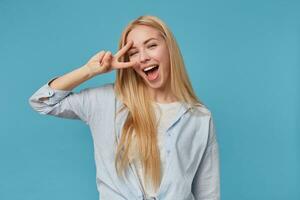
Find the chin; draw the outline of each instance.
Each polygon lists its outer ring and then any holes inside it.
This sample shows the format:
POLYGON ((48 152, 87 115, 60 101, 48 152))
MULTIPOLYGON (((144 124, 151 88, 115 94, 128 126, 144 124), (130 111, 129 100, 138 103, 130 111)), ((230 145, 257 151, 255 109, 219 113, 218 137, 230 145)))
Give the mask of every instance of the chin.
POLYGON ((163 88, 164 84, 160 81, 159 81, 155 83, 150 83, 150 82, 146 80, 146 85, 149 87, 153 89, 159 89, 163 88))

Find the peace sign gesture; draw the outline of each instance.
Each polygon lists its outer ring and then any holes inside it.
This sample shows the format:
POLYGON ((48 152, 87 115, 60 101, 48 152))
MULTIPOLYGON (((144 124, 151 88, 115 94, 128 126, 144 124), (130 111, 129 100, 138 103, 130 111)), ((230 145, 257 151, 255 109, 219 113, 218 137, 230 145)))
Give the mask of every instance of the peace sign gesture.
POLYGON ((105 73, 109 72, 114 69, 120 69, 124 68, 133 67, 137 64, 135 61, 127 62, 119 62, 120 57, 122 57, 129 49, 133 44, 133 43, 131 40, 114 55, 109 51, 105 52, 106 51, 101 51, 94 55, 84 66, 88 67, 91 73, 91 76, 96 76, 96 75, 105 73))

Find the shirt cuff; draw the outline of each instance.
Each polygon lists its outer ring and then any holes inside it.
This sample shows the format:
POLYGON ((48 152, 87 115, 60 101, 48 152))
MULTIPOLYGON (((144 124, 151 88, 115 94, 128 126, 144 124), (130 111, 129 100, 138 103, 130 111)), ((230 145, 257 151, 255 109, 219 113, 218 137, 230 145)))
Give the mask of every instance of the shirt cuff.
POLYGON ((48 105, 54 105, 56 104, 71 93, 73 92, 70 90, 60 90, 51 88, 50 85, 51 82, 59 77, 60 76, 55 76, 57 77, 52 78, 37 91, 34 99, 37 101, 42 102, 48 105))

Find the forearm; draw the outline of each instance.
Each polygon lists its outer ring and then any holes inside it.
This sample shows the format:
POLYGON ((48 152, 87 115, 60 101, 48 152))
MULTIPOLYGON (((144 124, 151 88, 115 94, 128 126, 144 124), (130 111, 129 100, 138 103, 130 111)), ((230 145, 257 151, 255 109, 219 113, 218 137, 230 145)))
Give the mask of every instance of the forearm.
POLYGON ((49 86, 54 89, 61 90, 71 90, 79 85, 84 82, 88 80, 93 77, 89 68, 84 65, 85 66, 83 66, 72 71, 59 77, 51 82, 49 86))

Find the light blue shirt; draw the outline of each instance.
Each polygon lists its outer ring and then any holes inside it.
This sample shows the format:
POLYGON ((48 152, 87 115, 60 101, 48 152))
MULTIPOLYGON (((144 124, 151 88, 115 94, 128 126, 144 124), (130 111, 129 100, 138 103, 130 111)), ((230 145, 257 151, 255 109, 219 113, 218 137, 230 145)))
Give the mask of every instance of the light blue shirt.
MULTIPOLYGON (((114 114, 122 104, 116 97, 113 88, 115 83, 108 83, 98 87, 84 89, 79 92, 75 92, 64 90, 57 90, 50 87, 49 85, 56 77, 50 80, 34 93, 29 99, 29 103, 34 110, 43 115, 51 115, 63 118, 75 119, 79 119, 86 123, 90 128, 94 145, 94 153, 96 168, 96 182, 100 200, 140 200, 144 199, 142 190, 135 172, 131 167, 128 168, 125 179, 118 177, 114 166, 116 143, 120 137, 120 132, 127 116, 129 110, 125 110, 118 115, 114 114)), ((152 199, 160 200, 220 200, 220 184, 219 151, 218 144, 211 112, 205 106, 194 108, 183 102, 179 112, 165 132, 164 139, 166 153, 166 170, 162 177, 162 181, 156 197, 152 199)))

